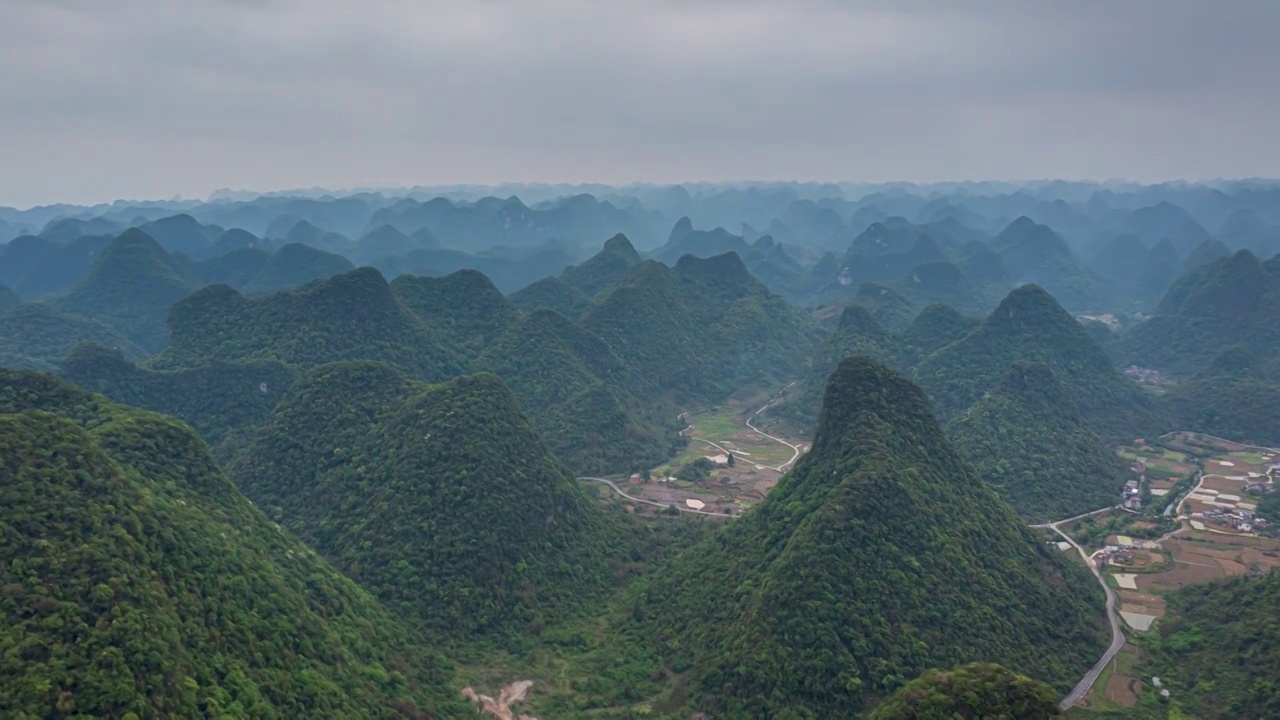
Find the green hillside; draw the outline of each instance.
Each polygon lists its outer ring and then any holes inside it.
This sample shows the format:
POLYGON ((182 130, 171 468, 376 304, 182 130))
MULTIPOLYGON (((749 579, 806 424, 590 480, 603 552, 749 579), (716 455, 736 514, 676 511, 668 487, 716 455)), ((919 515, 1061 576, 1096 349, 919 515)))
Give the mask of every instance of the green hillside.
POLYGON ((946 427, 948 437, 985 480, 992 485, 1001 498, 1025 518, 1036 521, 1060 519, 1118 503, 1124 483, 1132 476, 1125 464, 1087 425, 1053 371, 1042 363, 1018 361, 1012 364, 1002 381, 969 409, 953 417, 946 427))
POLYGON ((512 303, 526 311, 530 311, 542 308, 552 310, 571 319, 578 319, 590 305, 590 300, 580 292, 570 286, 559 278, 549 277, 537 281, 508 296, 512 303))
POLYGON ((949 670, 931 670, 901 688, 869 715, 869 720, 953 720, 958 717, 988 720, 1057 720, 1064 717, 1058 706, 1058 697, 1052 687, 994 664, 973 663, 949 670))
POLYGON ((1246 443, 1266 445, 1280 445, 1280 383, 1269 378, 1255 356, 1244 348, 1232 347, 1225 350, 1197 375, 1173 387, 1165 397, 1176 427, 1187 428, 1246 443))
POLYGON ((633 267, 641 262, 640 256, 625 235, 617 234, 606 242, 600 252, 579 265, 566 268, 560 276, 560 280, 589 298, 593 297, 623 279, 633 267))
POLYGON ((243 362, 253 360, 274 360, 303 369, 328 362, 357 359, 373 359, 395 364, 414 376, 428 380, 439 380, 458 375, 463 369, 459 358, 445 347, 439 334, 408 309, 393 293, 384 278, 373 268, 362 268, 296 289, 250 300, 225 285, 208 286, 173 306, 169 319, 173 337, 171 346, 151 362, 158 370, 198 367, 214 362, 243 362))
POLYGON ((356 268, 346 257, 298 243, 288 243, 281 247, 269 257, 259 270, 247 282, 242 291, 256 294, 296 287, 312 281, 352 271, 356 268))
POLYGON ((468 717, 471 713, 449 689, 449 669, 364 592, 255 509, 220 472, 204 444, 184 426, 166 417, 118 406, 42 375, 0 370, 0 501, 5 506, 0 556, 0 609, 8 620, 0 642, 0 717, 27 720, 53 717, 155 719, 170 717, 341 718, 468 717))
POLYGON ((1119 339, 1115 352, 1120 361, 1158 369, 1176 375, 1191 376, 1203 369, 1225 348, 1239 345, 1263 359, 1280 354, 1280 282, 1256 256, 1246 251, 1188 270, 1168 291, 1151 319, 1134 327, 1119 339))
POLYGON ((47 371, 52 371, 71 349, 80 342, 90 342, 117 349, 129 360, 140 361, 148 354, 120 333, 96 321, 62 312, 46 302, 23 303, 0 316, 0 366, 47 371))
POLYGON ((934 352, 951 343, 959 340, 975 329, 980 323, 979 319, 963 315, 955 309, 947 305, 931 304, 922 309, 916 316, 908 328, 902 333, 898 355, 903 367, 912 367, 934 352))
POLYGON ((462 270, 443 277, 401 276, 391 283, 392 293, 406 306, 439 332, 443 340, 453 351, 471 361, 520 318, 521 314, 518 308, 503 295, 486 276, 476 270, 462 270))
POLYGON ((1084 328, 1043 289, 1034 285, 1025 285, 1012 291, 994 312, 967 336, 930 354, 915 369, 914 378, 933 399, 936 410, 944 422, 973 405, 1001 380, 1011 363, 1021 360, 1045 363, 1055 374, 1090 426, 1108 440, 1137 437, 1162 427, 1153 400, 1116 370, 1103 350, 1084 328))
POLYGON ((60 310, 95 320, 117 331, 148 352, 157 352, 169 342, 169 332, 165 322, 171 306, 195 289, 196 283, 184 267, 152 239, 140 230, 131 229, 117 237, 101 254, 85 279, 64 294, 49 301, 60 310))
POLYGON ((632 608, 635 636, 654 639, 673 666, 693 668, 693 705, 715 717, 831 718, 851 716, 929 668, 982 660, 999 662, 1066 690, 1107 644, 1099 592, 1077 564, 1045 546, 952 449, 933 416, 924 393, 904 377, 865 357, 846 359, 831 378, 812 449, 757 508, 677 557, 670 568, 638 588, 632 608))
POLYGON ((22 301, 20 296, 8 287, 0 285, 0 315, 8 312, 20 305, 22 301))
POLYGON ((211 445, 219 460, 226 460, 252 429, 261 424, 295 379, 295 371, 275 360, 254 360, 234 363, 217 361, 201 367, 165 371, 138 367, 117 352, 90 343, 75 347, 61 364, 59 375, 86 390, 101 393, 114 401, 163 413, 187 422, 211 445))
POLYGON ((230 473, 249 498, 400 614, 438 633, 458 637, 492 636, 521 631, 575 608, 595 595, 609 580, 605 558, 612 527, 588 499, 578 482, 553 458, 500 379, 486 374, 462 377, 436 388, 419 383, 386 364, 350 361, 316 367, 297 381, 257 436, 230 466, 230 473))
POLYGON ((585 329, 604 340, 646 385, 657 387, 681 401, 719 401, 730 394, 752 386, 779 384, 798 375, 816 344, 816 333, 811 318, 769 291, 747 271, 738 255, 732 253, 705 259, 685 256, 672 269, 650 260, 634 267, 624 280, 598 300, 581 320, 585 329))
POLYGON ((816 422, 830 376, 845 358, 857 355, 872 357, 891 366, 897 366, 899 340, 883 327, 864 306, 854 304, 844 308, 834 331, 824 339, 810 362, 803 378, 788 394, 787 402, 778 410, 802 428, 811 428, 816 422))
POLYGON ((642 469, 660 462, 673 454, 682 424, 675 422, 676 409, 651 393, 646 393, 605 343, 550 310, 536 310, 487 347, 475 363, 475 370, 497 374, 514 392, 526 413, 560 460, 578 473, 610 473, 642 469))
POLYGON ((1280 573, 1273 572, 1261 578, 1243 577, 1223 582, 1190 586, 1169 597, 1172 613, 1157 626, 1158 639, 1150 644, 1153 656, 1152 667, 1171 691, 1171 703, 1186 717, 1219 720, 1280 717, 1280 692, 1275 679, 1280 676, 1280 656, 1274 651, 1280 642, 1280 621, 1275 610, 1280 604, 1280 573))

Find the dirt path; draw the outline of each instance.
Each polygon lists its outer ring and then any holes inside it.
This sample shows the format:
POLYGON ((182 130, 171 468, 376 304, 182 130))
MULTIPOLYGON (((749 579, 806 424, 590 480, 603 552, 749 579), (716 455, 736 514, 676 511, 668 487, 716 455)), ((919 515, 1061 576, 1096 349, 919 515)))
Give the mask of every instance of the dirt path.
POLYGON ((523 680, 502 686, 498 699, 479 694, 470 686, 463 688, 461 694, 465 697, 480 705, 481 712, 489 714, 498 720, 539 720, 534 717, 522 714, 516 717, 510 706, 526 699, 528 692, 533 685, 533 681, 523 680))
MULTIPOLYGON (((614 481, 603 478, 591 477, 578 477, 578 481, 603 483, 619 495, 631 501, 667 509, 671 505, 630 495, 621 489, 614 481)), ((675 504, 680 511, 685 513, 729 518, 734 516, 729 514, 697 510, 675 504)))

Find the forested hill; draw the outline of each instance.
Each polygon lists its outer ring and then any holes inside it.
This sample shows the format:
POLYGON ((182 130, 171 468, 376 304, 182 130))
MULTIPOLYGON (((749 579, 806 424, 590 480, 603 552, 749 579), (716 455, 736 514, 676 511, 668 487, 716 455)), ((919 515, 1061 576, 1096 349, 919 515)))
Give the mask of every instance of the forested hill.
POLYGON ((1176 427, 1191 428, 1218 436, 1232 438, 1239 442, 1272 446, 1280 445, 1280 380, 1273 380, 1255 354, 1240 346, 1232 346, 1225 349, 1195 376, 1174 386, 1165 397, 1176 427))
POLYGON ((457 637, 498 635, 521 630, 581 606, 609 582, 606 553, 612 545, 612 523, 590 502, 580 484, 556 460, 520 410, 512 393, 493 375, 464 376, 439 387, 423 385, 386 364, 351 361, 317 367, 297 381, 256 438, 229 468, 239 487, 263 509, 404 616, 439 633, 457 637))
POLYGON ((153 370, 130 363, 121 352, 86 342, 74 348, 62 362, 59 374, 64 378, 90 391, 103 393, 115 401, 164 413, 185 420, 210 444, 219 460, 227 461, 252 429, 262 423, 296 378, 296 370, 276 360, 250 360, 242 362, 215 361, 199 367, 170 370, 153 370))
POLYGON ((175 304, 169 316, 173 344, 152 361, 157 369, 196 367, 215 361, 277 360, 302 368, 339 360, 376 359, 394 363, 424 380, 442 380, 462 373, 462 360, 444 345, 438 332, 421 320, 394 295, 384 277, 373 268, 363 268, 291 290, 256 299, 246 298, 225 285, 209 286, 175 304))
POLYGON ((1065 717, 1059 707, 1058 695, 1047 685, 992 663, 972 663, 954 669, 930 671, 903 686, 869 715, 869 720, 952 720, 956 718, 990 720, 1060 720, 1065 717))
POLYGON ((621 282, 605 292, 583 317, 582 326, 605 341, 619 357, 649 383, 680 401, 719 401, 744 387, 789 379, 803 366, 818 341, 812 318, 770 292, 752 276, 734 252, 705 259, 683 256, 673 269, 650 260, 635 266, 621 282))
POLYGON ((593 297, 623 279, 632 267, 640 263, 641 259, 634 247, 625 235, 619 234, 606 241, 601 251, 581 264, 567 268, 561 274, 559 279, 588 298, 593 297))
POLYGON ((1056 519, 1115 504, 1130 473, 1115 452, 1102 443, 1081 416, 1054 372, 1044 363, 1015 361, 998 385, 967 410, 955 416, 946 427, 947 434, 984 479, 1022 516, 1035 522, 1056 519))
POLYGON ((609 473, 637 471, 657 464, 676 453, 683 424, 677 421, 678 410, 619 359, 605 343, 552 310, 538 309, 527 315, 488 346, 474 364, 475 369, 499 375, 515 393, 521 405, 559 459, 574 470, 585 473, 609 473))
POLYGON ((172 304, 192 292, 198 285, 192 276, 153 239, 143 232, 135 229, 121 234, 105 248, 86 278, 63 295, 50 300, 54 306, 65 312, 96 320, 116 330, 147 351, 154 352, 164 347, 169 340, 165 319, 172 304))
POLYGON ((1012 291, 994 312, 967 336, 942 348, 923 359, 915 369, 914 377, 933 399, 937 413, 945 421, 974 404, 1003 377, 1012 362, 1019 360, 1042 362, 1053 370, 1089 425, 1104 437, 1114 440, 1136 436, 1158 429, 1160 424, 1153 399, 1119 373, 1095 339, 1043 289, 1034 285, 1025 285, 1012 291))
POLYGON ((1119 361, 1158 369, 1175 375, 1188 377, 1204 369, 1221 350, 1238 344, 1263 359, 1280 356, 1280 258, 1264 263, 1247 250, 1241 250, 1232 256, 1190 269, 1172 285, 1150 319, 1137 325, 1118 339, 1115 352, 1119 361))
POLYGON ((458 718, 474 716, 451 689, 449 667, 366 593, 253 507, 220 472, 202 441, 182 424, 152 413, 125 408, 40 374, 0 370, 0 502, 6 510, 0 524, 0 608, 7 620, 0 639, 0 716, 7 718, 90 717, 135 718, 190 717, 321 718, 458 718))
POLYGON ((696 705, 713 716, 848 717, 927 669, 983 659, 1017 667, 1065 692, 1107 644, 1100 594, 1083 569, 1036 538, 951 447, 930 410, 926 395, 906 378, 867 358, 856 357, 843 361, 830 380, 812 449, 756 509, 678 556, 669 569, 638 589, 631 609, 638 637, 655 638, 671 663, 693 667, 696 705))
POLYGON ((1213 720, 1280 717, 1280 690, 1275 685, 1280 673, 1280 657, 1274 650, 1280 642, 1280 624, 1275 609, 1280 606, 1280 573, 1273 571, 1262 578, 1242 577, 1224 582, 1187 587, 1172 596, 1169 603, 1177 614, 1171 622, 1163 622, 1158 626, 1159 636, 1152 649, 1153 665, 1170 688, 1177 707, 1188 716, 1213 720))

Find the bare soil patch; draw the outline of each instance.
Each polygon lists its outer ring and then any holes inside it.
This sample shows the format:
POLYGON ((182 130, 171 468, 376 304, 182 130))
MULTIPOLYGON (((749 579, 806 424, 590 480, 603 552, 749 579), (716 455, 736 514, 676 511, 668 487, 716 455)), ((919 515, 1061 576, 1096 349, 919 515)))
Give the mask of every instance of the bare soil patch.
POLYGON ((1138 700, 1137 688, 1141 686, 1138 680, 1121 675, 1118 671, 1113 673, 1109 679, 1105 692, 1107 699, 1119 707, 1128 708, 1136 707, 1138 700))
POLYGON ((517 716, 511 708, 513 704, 524 701, 534 683, 528 679, 507 684, 502 686, 498 698, 482 695, 469 686, 462 689, 461 694, 465 697, 479 704, 481 713, 488 714, 499 720, 538 720, 538 718, 522 714, 517 716))

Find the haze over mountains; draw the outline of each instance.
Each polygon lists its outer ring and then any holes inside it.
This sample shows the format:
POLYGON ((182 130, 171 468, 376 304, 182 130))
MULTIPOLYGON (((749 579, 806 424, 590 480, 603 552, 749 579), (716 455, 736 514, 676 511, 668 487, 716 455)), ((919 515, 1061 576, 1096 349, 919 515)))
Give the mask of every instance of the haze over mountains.
MULTIPOLYGON (((1108 644, 1102 595, 1092 575, 1029 526, 1117 504, 1130 473, 1116 446, 1182 429, 1268 446, 1280 443, 1280 183, 1245 181, 1208 184, 974 183, 866 186, 796 184, 467 189, 334 195, 322 192, 0 211, 0 464, 8 514, 0 603, 13 627, 1 637, 0 716, 470 717, 460 687, 538 677, 532 708, 545 717, 839 717, 902 711, 914 691, 938 700, 949 683, 1005 687, 1036 709, 1076 684, 1108 644), (684 489, 679 465, 718 453, 773 476, 756 505, 728 519, 633 503, 626 483, 684 489), (795 462, 753 459, 732 434, 712 441, 691 432, 691 413, 727 411, 742 434, 784 438, 795 462)), ((1192 647, 1162 649, 1152 661, 1210 664, 1215 656, 1192 647)), ((1199 628, 1217 594, 1185 601, 1199 628)))

